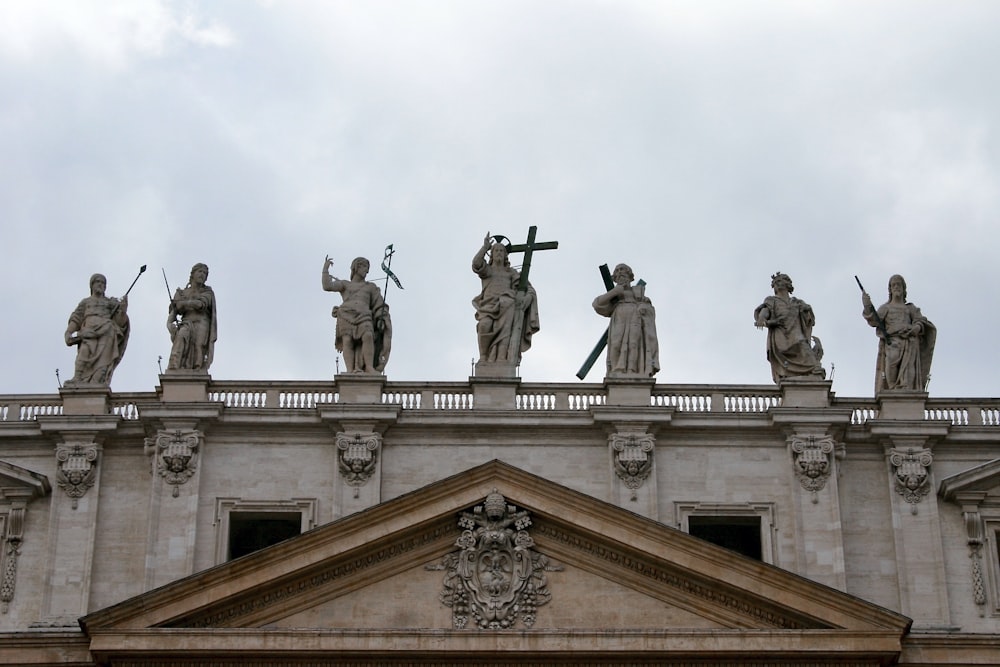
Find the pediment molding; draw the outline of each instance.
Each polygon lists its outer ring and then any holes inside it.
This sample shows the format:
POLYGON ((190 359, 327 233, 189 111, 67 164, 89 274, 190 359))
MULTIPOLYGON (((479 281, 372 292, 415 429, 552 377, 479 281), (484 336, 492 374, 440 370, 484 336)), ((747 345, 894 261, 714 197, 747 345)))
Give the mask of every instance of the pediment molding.
POLYGON ((420 664, 453 664, 474 653, 489 663, 543 664, 572 647, 591 646, 595 664, 630 664, 656 656, 680 665, 704 653, 705 640, 711 636, 712 664, 739 664, 747 656, 794 655, 800 664, 825 664, 838 646, 837 664, 890 665, 911 622, 906 617, 769 565, 743 557, 646 518, 495 461, 318 528, 264 550, 178 581, 80 619, 95 655, 114 656, 107 663, 124 666, 126 657, 141 657, 144 665, 153 665, 158 655, 223 655, 229 646, 239 658, 218 665, 249 664, 257 643, 288 654, 288 664, 306 664, 317 652, 334 651, 346 660, 357 650, 357 664, 393 664, 401 655, 420 656, 420 664), (475 628, 279 627, 282 620, 390 578, 425 568, 457 548, 460 515, 483 501, 493 488, 530 515, 534 548, 564 568, 602 577, 623 588, 718 624, 714 631, 667 627, 662 630, 581 627, 484 630, 475 628), (511 651, 511 661, 497 661, 497 651, 511 651))

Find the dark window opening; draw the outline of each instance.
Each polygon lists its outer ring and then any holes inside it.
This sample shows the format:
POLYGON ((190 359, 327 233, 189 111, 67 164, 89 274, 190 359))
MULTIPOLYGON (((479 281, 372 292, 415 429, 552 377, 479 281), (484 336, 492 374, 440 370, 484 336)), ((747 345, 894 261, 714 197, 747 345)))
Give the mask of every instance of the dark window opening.
POLYGON ((295 512, 229 512, 229 550, 228 559, 232 560, 301 534, 301 513, 295 512))
POLYGON ((692 516, 688 517, 689 534, 758 560, 762 560, 761 520, 759 516, 692 516))

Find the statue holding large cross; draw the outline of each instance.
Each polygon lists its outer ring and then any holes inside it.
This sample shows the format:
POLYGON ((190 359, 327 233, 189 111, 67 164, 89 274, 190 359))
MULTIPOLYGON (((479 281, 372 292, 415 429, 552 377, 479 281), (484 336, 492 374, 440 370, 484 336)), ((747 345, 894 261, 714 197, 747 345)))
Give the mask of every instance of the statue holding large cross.
POLYGON ((524 351, 530 348, 532 335, 539 330, 537 296, 528 279, 533 251, 556 249, 559 242, 535 242, 536 226, 531 226, 526 243, 514 245, 504 236, 487 234, 482 246, 473 258, 472 269, 482 280, 482 292, 472 301, 476 310, 477 330, 480 357, 476 374, 507 376, 512 377, 524 351), (520 272, 510 266, 509 254, 523 251, 524 259, 520 272))
POLYGON ((655 311, 649 298, 645 296, 645 282, 641 280, 633 287, 634 274, 627 264, 618 264, 611 274, 605 264, 600 269, 607 291, 595 298, 592 305, 597 313, 611 319, 608 328, 577 375, 582 381, 602 351, 607 346, 607 377, 638 378, 650 378, 659 371, 658 342, 655 324, 655 311))

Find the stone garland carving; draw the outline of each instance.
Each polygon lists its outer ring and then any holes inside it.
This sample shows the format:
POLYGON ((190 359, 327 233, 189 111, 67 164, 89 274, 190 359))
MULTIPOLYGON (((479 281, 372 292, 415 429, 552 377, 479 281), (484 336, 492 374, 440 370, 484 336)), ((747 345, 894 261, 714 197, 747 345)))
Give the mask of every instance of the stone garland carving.
POLYGON ((829 436, 817 437, 810 435, 805 437, 793 436, 790 445, 794 458, 795 474, 803 488, 812 493, 812 503, 818 503, 818 492, 825 487, 833 468, 833 454, 836 442, 829 436))
POLYGON ((12 507, 8 515, 3 556, 4 560, 2 574, 0 578, 0 612, 6 614, 9 610, 9 606, 14 597, 18 558, 20 554, 19 550, 23 537, 25 507, 12 507))
POLYGON ((982 558, 983 534, 981 518, 978 511, 967 511, 963 513, 968 536, 968 543, 970 551, 969 556, 972 562, 972 577, 974 600, 977 605, 983 605, 987 603, 982 567, 982 558))
POLYGON ((895 481, 895 490, 912 506, 911 513, 917 514, 917 504, 930 492, 930 483, 929 468, 933 460, 931 451, 926 449, 917 450, 910 448, 905 450, 892 448, 890 452, 889 460, 894 469, 895 481))
POLYGON ((57 466, 57 483, 72 500, 72 508, 77 509, 79 500, 95 483, 99 450, 96 444, 65 444, 58 445, 56 450, 57 466))
POLYGON ((536 619, 537 608, 549 602, 551 596, 544 571, 562 569, 549 564, 547 557, 533 550, 534 542, 526 529, 532 524, 527 512, 507 504, 506 500, 495 488, 486 498, 483 504, 475 507, 472 512, 462 512, 458 523, 463 532, 456 542, 459 550, 445 555, 439 568, 447 571, 440 601, 452 609, 453 627, 462 629, 468 626, 470 615, 478 628, 492 630, 512 628, 519 618, 525 626, 532 627, 536 619))
POLYGON ((163 478, 165 482, 173 487, 172 496, 179 497, 179 486, 187 482, 194 474, 197 468, 199 448, 202 438, 202 432, 192 429, 175 429, 173 432, 161 431, 155 437, 146 439, 146 453, 154 456, 153 465, 156 472, 163 478))
POLYGON ((614 464, 615 473, 632 492, 631 500, 637 500, 636 491, 649 476, 652 470, 654 438, 649 434, 625 434, 617 433, 610 436, 610 442, 614 464))
POLYGON ((354 487, 354 498, 359 496, 359 487, 365 485, 374 473, 381 442, 380 436, 375 433, 364 434, 358 433, 351 434, 345 433, 338 433, 336 437, 336 444, 338 451, 338 464, 340 472, 347 484, 354 487))

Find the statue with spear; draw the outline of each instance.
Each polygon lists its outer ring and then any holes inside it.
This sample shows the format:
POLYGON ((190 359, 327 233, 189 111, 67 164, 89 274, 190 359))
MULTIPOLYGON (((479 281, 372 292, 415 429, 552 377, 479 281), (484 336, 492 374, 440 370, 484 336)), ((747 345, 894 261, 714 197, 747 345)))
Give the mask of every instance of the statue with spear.
POLYGON ((64 337, 67 346, 77 346, 74 377, 66 382, 65 386, 94 385, 109 385, 114 371, 124 355, 130 332, 130 322, 127 314, 128 295, 146 268, 144 264, 121 300, 105 296, 107 280, 103 274, 95 273, 90 278, 90 295, 82 300, 71 314, 64 337))

